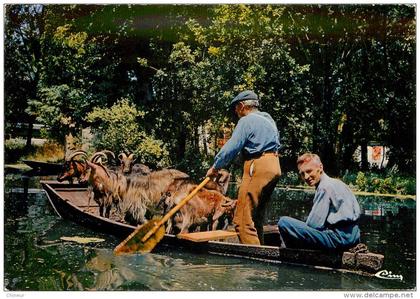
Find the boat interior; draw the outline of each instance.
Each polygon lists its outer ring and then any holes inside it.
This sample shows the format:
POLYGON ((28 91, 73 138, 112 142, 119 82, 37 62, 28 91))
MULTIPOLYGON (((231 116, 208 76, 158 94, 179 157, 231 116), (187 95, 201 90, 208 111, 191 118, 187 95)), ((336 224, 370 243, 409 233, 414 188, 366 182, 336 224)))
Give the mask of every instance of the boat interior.
MULTIPOLYGON (((54 190, 58 193, 58 195, 84 211, 99 217, 99 206, 95 201, 91 200, 89 202, 89 194, 87 188, 74 186, 70 187, 67 184, 63 186, 54 186, 54 190)), ((220 231, 196 233, 185 234, 178 236, 181 238, 197 242, 201 242, 213 240, 223 241, 231 243, 240 243, 234 231, 234 227, 230 225, 227 230, 230 234, 225 231, 220 231)), ((273 225, 266 225, 264 228, 264 245, 273 246, 280 246, 280 238, 277 226, 273 225)), ((111 209, 111 214, 109 219, 117 222, 126 223, 121 216, 116 213, 115 209, 111 209)))

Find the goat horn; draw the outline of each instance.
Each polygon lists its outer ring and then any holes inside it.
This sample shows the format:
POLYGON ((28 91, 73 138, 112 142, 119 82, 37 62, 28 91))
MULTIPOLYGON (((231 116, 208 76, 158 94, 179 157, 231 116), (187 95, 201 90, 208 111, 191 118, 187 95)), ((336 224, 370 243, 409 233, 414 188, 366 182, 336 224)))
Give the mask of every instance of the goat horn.
POLYGON ((105 153, 101 152, 97 152, 93 154, 90 159, 91 162, 96 163, 97 159, 102 156, 103 157, 107 159, 107 155, 106 157, 105 153))
POLYGON ((115 159, 115 155, 112 151, 108 150, 102 150, 101 152, 105 154, 110 154, 113 158, 114 159, 115 159))
POLYGON ((85 151, 81 150, 76 150, 76 151, 72 153, 68 156, 66 160, 69 161, 70 161, 75 157, 79 155, 83 155, 83 156, 87 157, 87 153, 85 151))
POLYGON ((133 161, 137 159, 137 155, 136 155, 133 153, 129 155, 128 158, 131 158, 133 161))

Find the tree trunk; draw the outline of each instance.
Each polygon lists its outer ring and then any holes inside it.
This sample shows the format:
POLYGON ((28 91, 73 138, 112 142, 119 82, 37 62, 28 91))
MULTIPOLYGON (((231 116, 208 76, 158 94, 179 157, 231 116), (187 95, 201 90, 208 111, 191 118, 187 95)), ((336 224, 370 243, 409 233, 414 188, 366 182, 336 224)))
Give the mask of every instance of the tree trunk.
POLYGON ((348 170, 353 168, 354 166, 353 154, 357 147, 354 142, 354 130, 353 126, 352 119, 350 119, 343 125, 342 138, 342 147, 340 155, 341 156, 340 165, 341 170, 348 170))
POLYGON ((322 48, 323 81, 322 90, 322 105, 321 109, 323 118, 323 125, 325 129, 324 132, 325 132, 324 141, 321 146, 322 150, 322 160, 324 161, 324 165, 327 165, 328 171, 333 175, 338 175, 338 170, 335 151, 334 148, 336 139, 335 136, 335 129, 332 124, 334 106, 333 91, 333 87, 331 81, 332 72, 331 68, 330 59, 330 47, 326 46, 322 48))
POLYGON ((364 172, 365 171, 369 169, 368 158, 368 145, 367 141, 362 141, 361 146, 361 168, 364 172))
POLYGON ((200 132, 201 131, 200 135, 203 143, 203 151, 204 155, 208 156, 208 149, 207 130, 205 126, 204 125, 199 128, 201 128, 200 132))
POLYGON ((178 161, 180 161, 185 157, 186 145, 187 136, 185 130, 184 130, 181 128, 178 135, 178 144, 176 152, 176 156, 178 161))
POLYGON ((33 125, 34 121, 31 117, 28 123, 27 133, 26 140, 26 146, 25 146, 28 151, 31 147, 33 134, 33 125))

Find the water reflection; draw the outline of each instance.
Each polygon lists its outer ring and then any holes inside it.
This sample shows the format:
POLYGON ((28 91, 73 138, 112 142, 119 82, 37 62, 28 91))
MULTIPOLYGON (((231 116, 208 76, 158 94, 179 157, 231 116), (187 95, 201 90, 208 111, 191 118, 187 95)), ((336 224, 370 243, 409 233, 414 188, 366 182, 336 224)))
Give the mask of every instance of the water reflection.
POLYGON ((121 256, 114 256, 110 249, 97 249, 92 252, 92 258, 86 264, 86 271, 91 271, 95 277, 93 285, 90 289, 101 290, 201 290, 209 291, 214 290, 303 290, 368 289, 381 287, 375 279, 363 277, 356 275, 337 272, 303 268, 298 266, 282 265, 270 265, 241 260, 203 255, 195 255, 171 252, 161 252, 156 254, 121 256))
POLYGON ((94 274, 94 286, 90 289, 97 290, 115 290, 119 289, 121 285, 128 281, 132 281, 136 280, 136 276, 134 271, 130 267, 130 265, 122 262, 121 259, 116 259, 111 250, 96 250, 92 252, 93 257, 87 261, 86 265, 86 269, 94 274))
MULTIPOLYGON (((17 178, 12 178, 6 183, 5 194, 5 235, 4 278, 5 287, 10 290, 197 290, 203 291, 256 290, 365 290, 410 289, 415 288, 415 202, 372 198, 359 198, 364 214, 361 220, 362 239, 372 251, 383 253, 385 257, 385 269, 404 276, 404 281, 388 281, 346 273, 280 264, 267 264, 239 259, 190 253, 162 248, 153 254, 141 255, 114 256, 112 250, 119 242, 117 238, 89 230, 57 217, 52 210, 44 193, 33 192, 40 187, 37 180, 29 179, 27 183, 17 178), (102 243, 83 245, 59 240, 63 236, 99 237, 107 240, 102 243), (28 192, 10 192, 18 188, 24 188, 26 184, 28 192), (365 212, 380 209, 381 213, 365 212)), ((280 215, 288 215, 301 219, 306 217, 312 204, 313 193, 276 190, 274 199, 268 215, 268 223, 276 223, 280 215)))

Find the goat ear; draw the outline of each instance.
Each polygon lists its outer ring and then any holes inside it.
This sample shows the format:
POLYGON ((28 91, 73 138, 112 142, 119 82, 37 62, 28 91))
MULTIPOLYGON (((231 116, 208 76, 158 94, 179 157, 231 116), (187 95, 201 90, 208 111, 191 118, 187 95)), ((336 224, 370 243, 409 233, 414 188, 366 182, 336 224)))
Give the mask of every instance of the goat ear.
POLYGON ((136 156, 133 152, 133 154, 131 154, 130 153, 129 158, 131 158, 133 162, 137 159, 137 154, 136 156))
POLYGON ((118 156, 119 160, 122 161, 124 156, 123 153, 120 153, 118 156))

